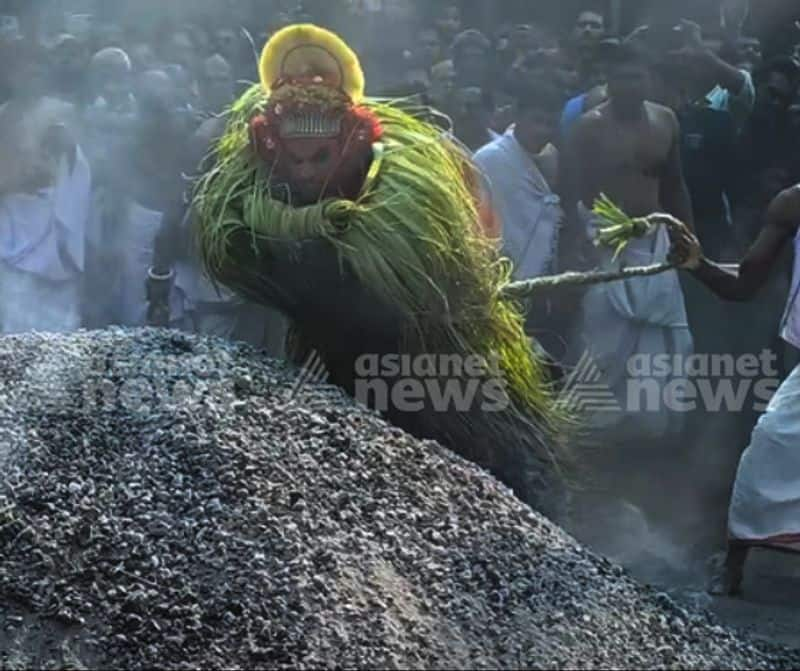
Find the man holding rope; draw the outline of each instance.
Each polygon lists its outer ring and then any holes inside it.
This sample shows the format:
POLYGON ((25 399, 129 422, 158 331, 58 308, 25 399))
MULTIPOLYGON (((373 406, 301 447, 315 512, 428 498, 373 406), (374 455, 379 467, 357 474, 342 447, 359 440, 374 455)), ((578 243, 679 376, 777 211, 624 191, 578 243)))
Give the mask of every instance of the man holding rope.
MULTIPOLYGON (((751 442, 740 461, 729 511, 729 548, 724 568, 712 583, 712 592, 734 596, 740 592, 745 562, 750 548, 759 547, 796 552, 800 551, 800 487, 797 482, 800 470, 800 368, 798 366, 780 387, 752 433, 751 442)), ((781 192, 768 207, 761 234, 742 261, 737 275, 703 258, 692 274, 724 300, 742 301, 751 300, 766 283, 786 244, 792 241, 795 247, 795 265, 791 291, 781 327, 781 337, 796 348, 800 346, 800 236, 800 184, 781 192)))
MULTIPOLYGON (((750 443, 740 459, 729 509, 728 530, 728 550, 721 570, 713 577, 710 589, 713 594, 735 596, 741 592, 745 564, 751 548, 762 548, 795 553, 800 552, 800 488, 797 483, 797 475, 800 470, 800 451, 798 444, 800 428, 800 372, 799 365, 779 388, 753 431, 750 443)), ((698 239, 687 228, 667 219, 650 218, 654 224, 657 219, 669 229, 673 241, 672 256, 675 266, 690 270, 695 277, 720 297, 729 301, 747 301, 753 299, 767 282, 787 243, 791 241, 795 249, 795 264, 790 292, 781 325, 781 337, 794 347, 800 347, 800 193, 799 184, 780 193, 767 209, 761 234, 742 260, 736 273, 703 257, 698 239)), ((573 274, 570 283, 587 283, 602 280, 599 273, 573 274)), ((628 270, 632 274, 657 273, 665 267, 654 266, 628 270)))
MULTIPOLYGON (((561 268, 571 269, 597 265, 573 257, 595 237, 598 215, 588 209, 603 192, 631 216, 644 217, 664 211, 692 226, 691 207, 681 168, 679 124, 672 110, 645 100, 649 86, 649 69, 644 54, 629 43, 605 45, 608 74, 609 101, 582 116, 567 139, 562 168, 562 196, 568 224, 561 241, 561 268)), ((615 406, 592 408, 588 421, 593 439, 605 445, 611 442, 640 449, 643 443, 666 441, 671 444, 683 428, 679 417, 667 410, 668 403, 660 403, 658 411, 642 412, 635 405, 641 399, 629 399, 628 362, 635 356, 663 354, 690 355, 693 348, 683 298, 676 271, 628 281, 599 284, 588 289, 581 300, 576 327, 572 330, 569 363, 587 362, 600 373, 603 386, 614 394, 615 406)), ((654 235, 633 240, 619 256, 613 252, 581 254, 594 258, 606 271, 618 268, 618 259, 628 265, 643 266, 665 262, 671 248, 668 230, 662 226, 654 235)), ((656 380, 665 395, 673 378, 666 377, 656 380)))

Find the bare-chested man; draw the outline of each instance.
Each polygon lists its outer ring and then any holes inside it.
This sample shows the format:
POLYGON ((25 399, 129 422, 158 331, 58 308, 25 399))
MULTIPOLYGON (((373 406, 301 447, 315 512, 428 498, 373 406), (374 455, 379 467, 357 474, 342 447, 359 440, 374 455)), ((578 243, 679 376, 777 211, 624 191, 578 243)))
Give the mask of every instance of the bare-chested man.
POLYGON ((645 100, 649 85, 649 72, 644 58, 630 45, 608 45, 608 88, 610 99, 581 117, 568 137, 563 168, 564 201, 574 221, 579 202, 589 208, 600 193, 605 193, 631 216, 645 216, 658 211, 666 211, 692 227, 690 198, 683 178, 679 150, 680 145, 679 126, 675 114, 668 108, 645 100))
MULTIPOLYGON (((591 244, 597 218, 590 212, 597 197, 604 193, 631 216, 639 217, 665 211, 692 226, 690 198, 681 171, 678 121, 670 109, 644 100, 649 86, 649 66, 631 45, 607 45, 609 101, 581 117, 568 136, 561 168, 562 199, 567 222, 559 249, 561 269, 624 265, 637 266, 663 262, 669 254, 670 240, 666 229, 631 243, 619 259, 591 244)), ((577 384, 596 381, 609 396, 587 399, 587 423, 591 440, 606 448, 595 453, 607 455, 612 444, 626 451, 621 461, 631 466, 631 484, 645 493, 648 475, 653 471, 656 445, 665 447, 657 453, 666 459, 682 431, 684 416, 674 411, 668 395, 684 376, 680 370, 645 380, 631 378, 630 363, 663 354, 687 356, 694 351, 677 271, 655 277, 641 278, 594 286, 571 302, 578 314, 571 320, 568 363, 598 380, 576 379, 577 384), (632 391, 632 383, 645 383, 649 391, 632 391)), ((633 488, 629 494, 635 500, 642 499, 633 488)))
MULTIPOLYGON (((778 390, 753 431, 750 444, 740 461, 729 511, 729 549, 724 572, 711 587, 713 592, 734 595, 740 591, 745 561, 750 547, 761 547, 800 552, 800 366, 795 369, 778 390)), ((792 287, 781 327, 781 338, 800 349, 800 184, 778 194, 768 208, 761 234, 742 260, 738 274, 733 274, 704 258, 693 274, 723 299, 734 301, 751 300, 767 282, 787 243, 793 240, 795 249, 795 266, 792 287)))

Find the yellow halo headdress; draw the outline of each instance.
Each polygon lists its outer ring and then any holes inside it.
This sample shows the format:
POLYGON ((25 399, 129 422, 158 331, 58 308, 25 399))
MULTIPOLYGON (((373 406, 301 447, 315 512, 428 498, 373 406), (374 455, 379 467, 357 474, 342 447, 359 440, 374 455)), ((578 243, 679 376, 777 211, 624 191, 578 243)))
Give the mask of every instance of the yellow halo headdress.
POLYGON ((278 31, 266 44, 260 58, 260 75, 262 86, 269 95, 277 82, 295 79, 312 79, 318 77, 327 85, 339 89, 349 97, 353 104, 357 105, 363 100, 365 84, 364 75, 358 57, 342 39, 332 32, 311 24, 297 24, 278 31))

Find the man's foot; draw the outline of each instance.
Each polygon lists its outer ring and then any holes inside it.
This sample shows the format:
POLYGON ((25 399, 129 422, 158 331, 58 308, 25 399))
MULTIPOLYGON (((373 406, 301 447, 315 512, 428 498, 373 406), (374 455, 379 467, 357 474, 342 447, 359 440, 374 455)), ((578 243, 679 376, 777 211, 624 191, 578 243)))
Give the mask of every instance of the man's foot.
POLYGON ((748 547, 735 547, 729 549, 724 558, 719 554, 711 559, 712 569, 712 575, 708 591, 712 595, 734 597, 741 595, 744 567, 748 553, 748 547))
POLYGON ((708 589, 708 593, 713 596, 719 596, 736 597, 741 595, 741 590, 742 576, 732 573, 725 568, 712 577, 708 589))

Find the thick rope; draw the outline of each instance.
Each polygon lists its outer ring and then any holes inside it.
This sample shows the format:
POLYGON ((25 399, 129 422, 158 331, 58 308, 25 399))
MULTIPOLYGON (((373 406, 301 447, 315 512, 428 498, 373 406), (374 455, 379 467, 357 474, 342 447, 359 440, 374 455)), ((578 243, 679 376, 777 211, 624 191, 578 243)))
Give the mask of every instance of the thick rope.
POLYGON ((605 283, 637 277, 651 276, 659 274, 675 269, 677 265, 668 262, 646 266, 636 266, 614 271, 569 272, 559 275, 543 277, 511 283, 502 288, 501 294, 504 298, 519 299, 529 298, 538 291, 557 287, 570 286, 580 286, 605 283))

